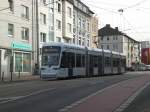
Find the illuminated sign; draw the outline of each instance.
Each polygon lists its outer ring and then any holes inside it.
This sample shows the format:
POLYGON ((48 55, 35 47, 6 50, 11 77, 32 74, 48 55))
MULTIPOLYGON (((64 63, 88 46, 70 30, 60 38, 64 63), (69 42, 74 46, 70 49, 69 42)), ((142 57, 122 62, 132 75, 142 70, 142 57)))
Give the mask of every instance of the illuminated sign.
POLYGON ((27 43, 17 42, 12 42, 11 44, 11 48, 15 49, 28 50, 32 50, 32 46, 31 45, 27 43))
POLYGON ((59 53, 60 51, 60 47, 55 47, 49 46, 51 47, 47 46, 49 47, 43 47, 42 52, 45 53, 59 53))

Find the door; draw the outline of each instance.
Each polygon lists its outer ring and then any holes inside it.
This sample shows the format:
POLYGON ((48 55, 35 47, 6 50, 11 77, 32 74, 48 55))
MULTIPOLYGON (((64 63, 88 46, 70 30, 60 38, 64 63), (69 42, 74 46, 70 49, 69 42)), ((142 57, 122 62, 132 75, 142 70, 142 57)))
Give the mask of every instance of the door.
POLYGON ((103 56, 99 56, 98 59, 98 75, 103 75, 103 64, 102 61, 103 63, 102 57, 103 56))
POLYGON ((93 60, 94 62, 93 57, 95 56, 90 55, 90 59, 89 72, 90 76, 94 75, 94 63, 93 60))

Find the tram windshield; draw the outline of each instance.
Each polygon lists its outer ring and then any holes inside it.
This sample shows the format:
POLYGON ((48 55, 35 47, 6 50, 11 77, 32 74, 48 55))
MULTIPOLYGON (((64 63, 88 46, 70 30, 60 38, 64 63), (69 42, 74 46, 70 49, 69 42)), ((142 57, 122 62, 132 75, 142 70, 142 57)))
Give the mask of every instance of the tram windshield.
POLYGON ((60 47, 53 46, 55 47, 51 46, 45 46, 47 47, 43 47, 42 50, 42 66, 57 66, 59 64, 60 52, 60 47))

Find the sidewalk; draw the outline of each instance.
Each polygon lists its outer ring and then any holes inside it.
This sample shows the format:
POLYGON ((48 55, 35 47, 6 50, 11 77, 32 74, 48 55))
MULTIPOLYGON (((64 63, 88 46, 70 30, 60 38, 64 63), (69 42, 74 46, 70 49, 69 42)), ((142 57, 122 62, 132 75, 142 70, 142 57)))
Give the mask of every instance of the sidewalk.
POLYGON ((11 82, 11 77, 5 78, 4 78, 3 82, 0 78, 0 84, 10 83, 15 82, 21 82, 35 80, 40 80, 40 76, 38 75, 29 75, 25 76, 26 75, 18 77, 16 76, 14 77, 13 75, 12 80, 11 82))
POLYGON ((145 87, 143 86, 148 86, 150 83, 149 84, 150 79, 150 75, 142 75, 144 76, 133 79, 127 80, 117 84, 113 85, 112 86, 99 91, 98 92, 91 95, 69 106, 68 106, 61 110, 61 112, 122 112, 134 99, 139 93, 139 91, 137 90, 141 90, 140 92, 142 91, 141 88, 145 87), (119 108, 123 105, 124 106, 123 109, 121 109, 119 108), (128 101, 128 103, 124 104, 124 103, 128 101), (129 98, 130 100, 130 101, 128 100, 129 98))

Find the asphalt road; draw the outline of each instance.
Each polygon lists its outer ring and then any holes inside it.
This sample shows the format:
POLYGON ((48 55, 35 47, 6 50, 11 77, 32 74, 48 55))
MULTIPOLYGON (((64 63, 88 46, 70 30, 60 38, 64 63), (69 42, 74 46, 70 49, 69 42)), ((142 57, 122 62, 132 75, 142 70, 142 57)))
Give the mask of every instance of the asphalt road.
POLYGON ((135 73, 129 74, 112 76, 105 77, 85 78, 68 80, 48 81, 35 81, 19 83, 3 85, 0 85, 0 112, 59 112, 59 110, 89 95, 114 84, 131 78, 140 77, 140 74, 135 73))
POLYGON ((122 112, 150 112, 150 86, 148 86, 148 87, 144 89, 142 93, 137 97, 136 96, 135 100, 130 104, 131 105, 122 112))

